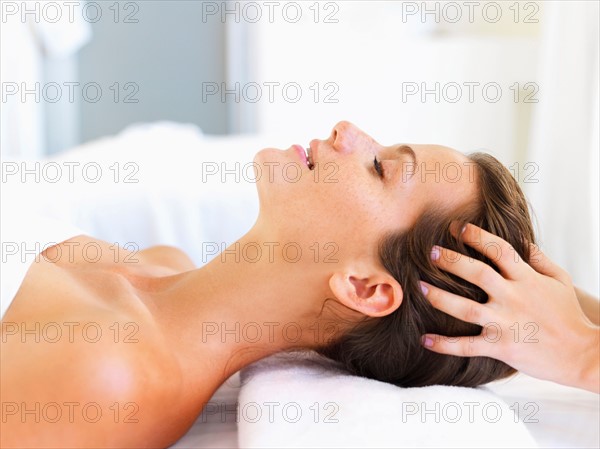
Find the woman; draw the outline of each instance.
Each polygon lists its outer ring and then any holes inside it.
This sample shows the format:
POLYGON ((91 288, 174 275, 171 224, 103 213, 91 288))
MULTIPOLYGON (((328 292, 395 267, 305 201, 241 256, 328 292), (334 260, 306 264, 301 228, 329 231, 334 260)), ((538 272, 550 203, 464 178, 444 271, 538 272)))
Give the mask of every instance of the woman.
POLYGON ((527 260, 534 237, 524 197, 507 170, 489 155, 477 154, 468 157, 448 148, 432 145, 382 146, 347 121, 338 123, 327 140, 312 140, 308 156, 296 145, 287 150, 263 149, 254 158, 263 175, 257 182, 260 205, 258 220, 246 235, 205 266, 197 270, 186 255, 175 248, 158 246, 136 254, 81 234, 45 250, 41 259, 32 265, 3 320, 1 382, 3 409, 2 447, 163 447, 172 444, 188 429, 217 388, 238 369, 275 352, 298 348, 313 349, 339 361, 354 373, 406 386, 441 384, 474 386, 514 373, 510 366, 490 358, 461 358, 438 354, 421 347, 421 334, 476 335, 482 328, 450 317, 431 306, 422 292, 420 280, 482 303, 488 298, 482 289, 438 268, 430 256, 431 246, 438 245, 467 253, 491 265, 493 257, 487 258, 454 238, 450 229, 469 221, 499 235, 510 243, 520 258, 527 260), (99 259, 92 263, 82 249, 92 242, 101 248, 99 259), (300 167, 300 176, 290 176, 289 165, 300 167))

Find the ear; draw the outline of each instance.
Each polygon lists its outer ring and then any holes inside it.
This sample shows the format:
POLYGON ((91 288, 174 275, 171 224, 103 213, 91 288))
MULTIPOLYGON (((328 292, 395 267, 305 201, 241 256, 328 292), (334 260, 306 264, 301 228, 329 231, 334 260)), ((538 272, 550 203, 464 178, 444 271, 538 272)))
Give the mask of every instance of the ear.
POLYGON ((365 315, 375 317, 380 317, 388 315, 397 310, 402 301, 403 293, 401 286, 390 274, 382 270, 377 270, 368 273, 360 273, 352 271, 340 272, 335 272, 331 277, 329 281, 329 285, 336 298, 344 305, 365 315))

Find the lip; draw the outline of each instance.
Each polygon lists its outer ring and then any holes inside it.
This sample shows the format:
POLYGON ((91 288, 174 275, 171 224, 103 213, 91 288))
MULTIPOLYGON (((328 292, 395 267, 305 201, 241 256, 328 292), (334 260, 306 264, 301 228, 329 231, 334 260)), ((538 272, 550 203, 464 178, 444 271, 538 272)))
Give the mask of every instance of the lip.
POLYGON ((308 162, 307 157, 305 151, 303 147, 297 144, 292 145, 292 147, 298 155, 304 164, 308 167, 308 162))

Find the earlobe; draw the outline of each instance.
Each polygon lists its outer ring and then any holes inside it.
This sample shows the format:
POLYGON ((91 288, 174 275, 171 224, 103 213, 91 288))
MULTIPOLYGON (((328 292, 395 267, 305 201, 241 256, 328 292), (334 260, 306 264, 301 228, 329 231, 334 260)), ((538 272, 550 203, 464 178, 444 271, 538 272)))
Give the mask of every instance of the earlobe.
POLYGON ((386 273, 364 277, 359 276, 348 273, 338 273, 333 274, 330 279, 329 284, 332 291, 338 300, 344 305, 365 315, 375 317, 379 317, 388 315, 395 311, 400 306, 403 295, 402 289, 398 282, 390 275, 386 273))

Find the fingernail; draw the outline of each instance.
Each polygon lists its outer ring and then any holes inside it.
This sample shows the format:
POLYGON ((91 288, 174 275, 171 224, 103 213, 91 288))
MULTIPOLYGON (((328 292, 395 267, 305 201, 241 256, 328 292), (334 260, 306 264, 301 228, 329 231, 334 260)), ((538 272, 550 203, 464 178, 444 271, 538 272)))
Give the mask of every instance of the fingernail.
POLYGON ((427 294, 429 290, 427 286, 421 281, 420 282, 420 287, 423 294, 423 295, 427 295, 427 294))
POLYGON ((461 230, 460 234, 463 234, 465 232, 467 225, 464 225, 461 230))
POLYGON ((430 348, 433 346, 433 339, 430 337, 426 335, 423 335, 421 339, 423 347, 424 346, 430 348))
POLYGON ((440 249, 438 246, 434 246, 431 251, 430 255, 431 259, 435 261, 439 259, 440 255, 440 249))

